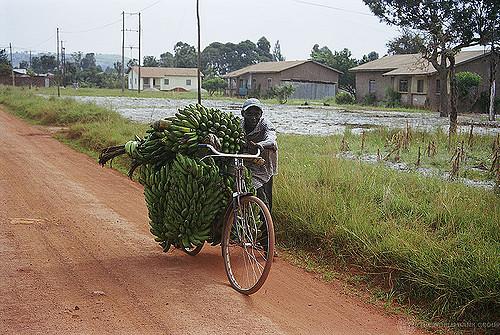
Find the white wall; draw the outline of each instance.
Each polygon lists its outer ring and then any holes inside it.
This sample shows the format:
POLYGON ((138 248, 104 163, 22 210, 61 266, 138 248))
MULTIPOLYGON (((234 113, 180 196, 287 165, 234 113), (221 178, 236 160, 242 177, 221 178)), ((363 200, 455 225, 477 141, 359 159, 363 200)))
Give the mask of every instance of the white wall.
POLYGON ((184 89, 188 91, 196 90, 197 88, 197 77, 195 76, 191 77, 185 76, 167 76, 162 78, 161 77, 160 88, 162 90, 171 90, 176 88, 180 88, 184 89), (187 79, 191 81, 191 85, 187 85, 186 83, 187 79), (165 84, 165 79, 168 79, 168 84, 165 84))
MULTIPOLYGON (((137 90, 138 88, 138 82, 137 84, 138 75, 135 71, 131 70, 128 74, 128 89, 133 90, 137 90)), ((143 88, 143 81, 142 77, 140 81, 141 89, 142 90, 143 88)))
MULTIPOLYGON (((181 88, 188 91, 195 91, 197 88, 197 77, 195 76, 191 77, 187 76, 167 76, 160 78, 156 78, 156 81, 160 81, 160 90, 172 90, 177 88, 181 88), (187 80, 191 80, 191 85, 187 85, 186 82, 187 80), (165 84, 165 79, 168 79, 168 84, 165 84)), ((128 75, 128 89, 133 90, 137 90, 138 86, 137 81, 139 75, 135 71, 131 70, 128 75)), ((146 78, 146 88, 150 88, 150 85, 152 85, 152 78, 146 78)), ((144 78, 141 78, 140 84, 143 91, 144 88, 144 78)))

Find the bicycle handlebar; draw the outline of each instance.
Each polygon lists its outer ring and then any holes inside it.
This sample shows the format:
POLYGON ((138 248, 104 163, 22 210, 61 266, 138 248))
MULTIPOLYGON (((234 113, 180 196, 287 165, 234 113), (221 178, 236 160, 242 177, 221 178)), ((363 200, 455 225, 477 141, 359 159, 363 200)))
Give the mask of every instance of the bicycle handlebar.
POLYGON ((202 147, 210 149, 214 154, 215 155, 208 155, 210 156, 229 157, 233 158, 248 159, 254 159, 259 158, 260 153, 260 149, 258 148, 257 147, 257 152, 255 155, 245 154, 230 154, 222 153, 216 150, 212 145, 208 144, 198 144, 198 147, 202 147))

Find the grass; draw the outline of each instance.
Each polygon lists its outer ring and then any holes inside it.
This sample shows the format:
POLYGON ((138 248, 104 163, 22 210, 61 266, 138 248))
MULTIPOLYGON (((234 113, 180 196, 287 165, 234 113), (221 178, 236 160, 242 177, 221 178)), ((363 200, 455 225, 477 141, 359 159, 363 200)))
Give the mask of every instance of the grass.
POLYGON ((337 148, 340 152, 342 138, 348 144, 350 153, 359 158, 370 156, 375 156, 379 153, 381 158, 394 163, 401 162, 414 169, 418 167, 433 169, 440 173, 451 171, 451 159, 456 149, 463 147, 466 159, 460 165, 459 173, 457 177, 461 177, 479 181, 494 180, 495 176, 489 169, 492 163, 492 149, 495 137, 491 135, 483 135, 473 134, 471 138, 468 132, 459 133, 449 138, 447 134, 439 130, 433 132, 412 130, 411 128, 401 129, 374 128, 362 135, 353 134, 348 128, 343 135, 331 136, 332 140, 337 144, 337 148), (430 143, 434 145, 435 152, 428 152, 430 143), (400 142, 407 137, 407 149, 403 148, 404 143, 400 142), (391 153, 397 145, 401 145, 401 149, 391 153), (396 140, 398 135, 402 136, 400 140, 396 140), (420 149, 420 162, 419 158, 419 147, 420 149))
MULTIPOLYGON (((326 280, 333 280, 340 271, 359 270, 351 280, 352 284, 369 281, 384 289, 378 296, 395 297, 399 300, 422 306, 427 318, 435 320, 498 320, 500 316, 500 198, 494 192, 471 188, 458 183, 451 183, 435 178, 427 178, 414 174, 398 173, 382 166, 336 158, 342 136, 318 137, 312 136, 280 135, 280 174, 276 177, 273 213, 279 243, 292 251, 313 255, 329 268, 321 272, 326 280)), ((58 137, 78 149, 93 155, 102 147, 126 142, 135 134, 142 134, 147 126, 125 120, 116 113, 95 105, 78 103, 71 100, 37 97, 23 91, 3 88, 0 92, 0 103, 16 115, 36 123, 68 126, 69 130, 58 137)), ((384 145, 388 133, 368 134, 366 150, 372 150, 384 145)), ((488 139, 477 138, 476 146, 488 145, 488 139)), ((306 268, 315 269, 315 261, 306 261, 306 268)), ((117 165, 125 167, 128 162, 124 159, 117 165)), ((427 134, 441 140, 442 134, 427 134)), ((410 151, 408 160, 413 160, 414 151, 410 151)), ((356 141, 354 137, 349 139, 353 148, 356 141)))

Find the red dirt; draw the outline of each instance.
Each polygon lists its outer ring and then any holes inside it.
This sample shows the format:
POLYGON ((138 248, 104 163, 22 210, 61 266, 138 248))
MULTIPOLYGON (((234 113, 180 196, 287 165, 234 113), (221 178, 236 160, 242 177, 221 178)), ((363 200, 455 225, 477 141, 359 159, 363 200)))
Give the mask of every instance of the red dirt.
POLYGON ((0 112, 0 334, 13 334, 254 334, 419 334, 399 318, 385 315, 382 309, 342 293, 342 283, 327 284, 282 260, 275 261, 267 282, 259 292, 249 297, 237 293, 228 284, 219 247, 207 247, 195 258, 176 250, 163 254, 148 231, 148 219, 141 186, 115 171, 98 166, 95 160, 74 151, 51 137, 49 133, 29 125, 6 113, 0 112))

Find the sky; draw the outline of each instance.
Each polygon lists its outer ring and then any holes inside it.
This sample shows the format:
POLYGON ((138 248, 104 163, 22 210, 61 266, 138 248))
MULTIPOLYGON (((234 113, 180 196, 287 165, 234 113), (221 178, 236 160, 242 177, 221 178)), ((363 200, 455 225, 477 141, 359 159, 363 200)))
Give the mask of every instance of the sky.
MULTIPOLYGON (((196 0, 40 0, 0 0, 0 49, 12 43, 14 51, 56 52, 56 27, 60 28, 60 36, 68 53, 77 51, 116 54, 121 54, 121 12, 141 12, 142 28, 142 55, 158 56, 165 51, 173 52, 173 47, 178 40, 196 45, 196 0)), ((236 43, 248 39, 255 42, 263 35, 273 44, 279 39, 282 53, 289 60, 308 59, 313 45, 328 46, 331 50, 350 49, 354 57, 359 58, 374 50, 382 56, 386 53, 386 42, 399 34, 398 29, 380 22, 361 0, 200 0, 201 32, 202 49, 213 41, 236 43)), ((137 32, 126 32, 125 56, 137 58, 138 50, 128 48, 138 45, 137 32)), ((138 15, 125 15, 126 29, 138 30, 138 15)))

